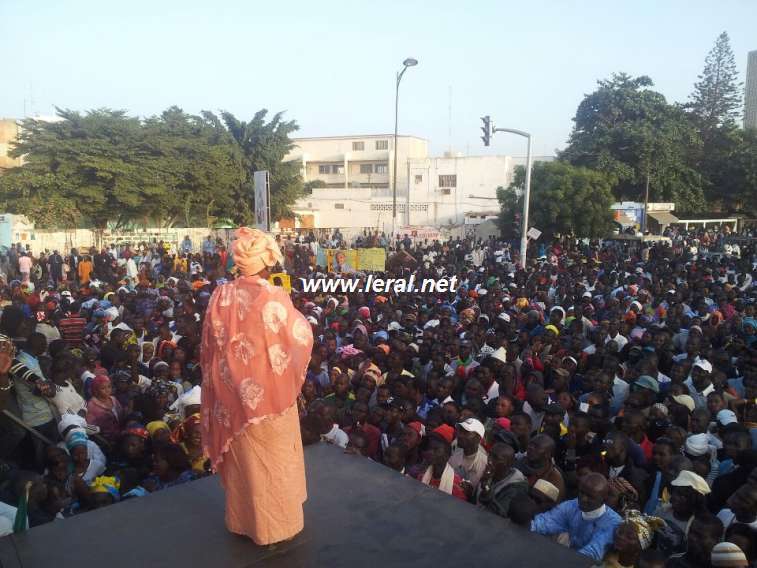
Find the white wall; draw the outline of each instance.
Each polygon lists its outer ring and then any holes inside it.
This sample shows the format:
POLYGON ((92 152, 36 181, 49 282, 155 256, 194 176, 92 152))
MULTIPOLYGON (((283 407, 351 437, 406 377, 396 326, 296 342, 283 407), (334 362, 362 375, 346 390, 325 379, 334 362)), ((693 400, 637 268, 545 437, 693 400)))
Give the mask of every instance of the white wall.
MULTIPOLYGON (((23 239, 17 239, 12 242, 21 242, 23 246, 30 245, 33 254, 37 255, 44 250, 52 251, 57 250, 62 253, 69 252, 71 248, 76 248, 81 252, 94 246, 96 241, 94 231, 87 229, 80 229, 68 231, 56 231, 36 229, 32 232, 28 231, 21 233, 30 237, 23 239)), ((130 232, 106 232, 103 239, 105 246, 113 243, 128 242, 135 244, 143 241, 152 242, 153 238, 177 244, 183 240, 185 235, 189 235, 195 251, 199 253, 203 239, 208 235, 226 240, 228 233, 224 230, 209 232, 207 228, 180 228, 176 229, 148 229, 144 231, 130 232)))
MULTIPOLYGON (((465 212, 488 212, 500 208, 496 198, 497 186, 508 186, 512 179, 513 165, 509 156, 458 156, 450 157, 408 159, 404 168, 405 186, 397 189, 397 227, 407 224, 406 214, 408 181, 410 188, 410 225, 422 225, 445 226, 464 223, 465 212), (456 187, 445 194, 439 184, 439 175, 456 175, 456 187), (418 184, 415 176, 421 176, 418 184)), ((352 227, 390 227, 392 220, 391 187, 386 197, 366 188, 325 188, 314 189, 312 195, 298 201, 295 211, 300 214, 313 214, 315 226, 321 228, 352 227), (337 204, 344 206, 336 209, 337 204)))

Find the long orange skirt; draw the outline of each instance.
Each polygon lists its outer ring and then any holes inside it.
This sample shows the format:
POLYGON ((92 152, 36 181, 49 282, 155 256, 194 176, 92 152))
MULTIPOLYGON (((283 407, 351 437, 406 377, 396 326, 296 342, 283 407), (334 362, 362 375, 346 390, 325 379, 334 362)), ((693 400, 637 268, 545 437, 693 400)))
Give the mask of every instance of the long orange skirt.
POLYGON ((303 451, 296 403, 278 417, 248 426, 232 443, 218 469, 226 495, 226 510, 225 519, 228 530, 234 533, 247 536, 259 545, 267 545, 292 538, 303 529, 304 521, 302 505, 307 498, 303 451))

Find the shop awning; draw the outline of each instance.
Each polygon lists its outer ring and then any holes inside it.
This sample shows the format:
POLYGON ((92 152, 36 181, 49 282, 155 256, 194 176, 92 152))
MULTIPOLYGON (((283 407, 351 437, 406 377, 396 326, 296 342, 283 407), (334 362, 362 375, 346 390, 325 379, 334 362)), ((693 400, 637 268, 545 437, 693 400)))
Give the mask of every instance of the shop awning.
POLYGON ((666 226, 674 223, 678 223, 680 221, 675 216, 668 212, 664 211, 649 211, 649 216, 660 224, 666 226))

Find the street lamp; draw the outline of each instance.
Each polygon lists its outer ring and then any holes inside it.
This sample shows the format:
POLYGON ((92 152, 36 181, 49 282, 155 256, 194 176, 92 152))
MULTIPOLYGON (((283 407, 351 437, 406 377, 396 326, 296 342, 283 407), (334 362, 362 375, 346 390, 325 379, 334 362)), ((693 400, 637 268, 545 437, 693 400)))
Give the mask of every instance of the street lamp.
POLYGON ((521 233, 520 260, 521 267, 525 270, 526 264, 526 257, 528 236, 527 238, 529 215, 529 206, 532 163, 532 142, 533 138, 531 134, 520 130, 505 128, 495 128, 490 132, 505 132, 515 134, 527 138, 527 156, 526 173, 524 197, 521 233))
MULTIPOLYGON (((407 69, 417 65, 418 61, 413 58, 408 58, 403 61, 403 69, 397 73, 396 78, 395 109, 394 151, 393 178, 393 189, 392 194, 393 198, 392 217, 392 240, 396 231, 397 203, 396 180, 397 182, 397 150, 398 128, 398 101, 399 87, 402 77, 407 69)), ((408 205, 408 222, 409 220, 409 203, 408 205)))

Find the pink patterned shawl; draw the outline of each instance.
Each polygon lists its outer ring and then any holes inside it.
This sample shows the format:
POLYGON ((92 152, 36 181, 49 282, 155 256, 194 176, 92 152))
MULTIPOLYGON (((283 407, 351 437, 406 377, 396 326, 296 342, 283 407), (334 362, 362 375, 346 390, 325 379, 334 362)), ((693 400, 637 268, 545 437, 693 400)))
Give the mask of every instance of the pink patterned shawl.
POLYGON ((202 416, 203 444, 213 466, 218 466, 231 443, 247 426, 281 414, 294 404, 303 383, 313 344, 311 327, 303 315, 295 309, 288 294, 281 288, 273 286, 258 276, 246 276, 218 287, 210 299, 203 330, 201 363, 204 375, 202 387, 202 416))

